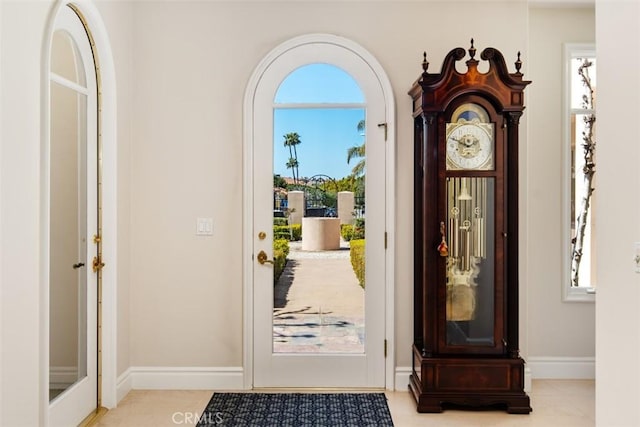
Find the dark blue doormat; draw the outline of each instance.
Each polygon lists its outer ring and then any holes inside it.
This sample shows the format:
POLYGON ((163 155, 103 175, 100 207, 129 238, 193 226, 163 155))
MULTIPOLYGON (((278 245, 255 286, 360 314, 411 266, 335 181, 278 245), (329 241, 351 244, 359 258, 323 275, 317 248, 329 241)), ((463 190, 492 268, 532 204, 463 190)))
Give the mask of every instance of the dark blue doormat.
POLYGON ((332 427, 394 427, 384 393, 214 393, 199 421, 198 427, 222 426, 285 427, 327 426, 332 427))

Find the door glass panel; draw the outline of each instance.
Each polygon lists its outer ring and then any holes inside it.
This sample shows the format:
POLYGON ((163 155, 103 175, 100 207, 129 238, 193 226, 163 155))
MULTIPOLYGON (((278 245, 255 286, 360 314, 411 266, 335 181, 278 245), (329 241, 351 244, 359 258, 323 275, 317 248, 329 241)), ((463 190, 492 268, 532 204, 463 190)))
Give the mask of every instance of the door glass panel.
MULTIPOLYGON (((86 276, 87 272, 86 205, 86 152, 87 122, 86 118, 87 102, 86 95, 52 81, 50 92, 51 111, 50 134, 50 252, 49 264, 50 310, 50 400, 58 396, 73 384, 87 375, 87 313, 86 276)), ((78 66, 72 44, 62 44, 70 49, 54 49, 54 54, 63 53, 66 60, 60 61, 52 59, 52 65, 57 62, 59 71, 66 76, 77 76, 82 74, 68 69, 78 66), (67 61, 71 50, 71 61, 67 61)))
POLYGON ((75 44, 73 40, 66 31, 58 30, 53 33, 51 49, 51 72, 56 74, 82 86, 86 85, 81 56, 77 52, 75 44))
POLYGON ((335 105, 330 108, 309 108, 309 103, 362 103, 362 92, 351 76, 336 67, 324 64, 312 64, 300 68, 289 75, 281 85, 276 96, 276 103, 306 103, 302 108, 274 108, 273 164, 274 178, 273 192, 274 254, 273 353, 364 353, 365 335, 365 285, 364 281, 365 213, 365 109, 335 105))
POLYGON ((315 104, 326 103, 364 103, 364 95, 359 86, 352 76, 340 68, 329 64, 314 63, 300 67, 292 72, 279 86, 275 98, 275 104, 300 103, 311 103, 315 104))
POLYGON ((446 261, 447 287, 446 310, 448 345, 494 345, 495 245, 493 237, 495 229, 495 187, 494 178, 448 177, 447 182, 447 222, 444 226, 449 249, 446 261))

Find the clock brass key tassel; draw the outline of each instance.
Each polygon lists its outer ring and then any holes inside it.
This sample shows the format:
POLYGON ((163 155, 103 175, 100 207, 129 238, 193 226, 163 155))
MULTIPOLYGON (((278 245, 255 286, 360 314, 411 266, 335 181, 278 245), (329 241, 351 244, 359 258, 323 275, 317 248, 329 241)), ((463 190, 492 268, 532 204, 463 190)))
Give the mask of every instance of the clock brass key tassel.
POLYGON ((445 223, 441 221, 440 226, 440 231, 442 238, 441 242, 440 243, 437 248, 438 251, 441 257, 446 257, 448 256, 448 246, 446 242, 445 235, 445 223))

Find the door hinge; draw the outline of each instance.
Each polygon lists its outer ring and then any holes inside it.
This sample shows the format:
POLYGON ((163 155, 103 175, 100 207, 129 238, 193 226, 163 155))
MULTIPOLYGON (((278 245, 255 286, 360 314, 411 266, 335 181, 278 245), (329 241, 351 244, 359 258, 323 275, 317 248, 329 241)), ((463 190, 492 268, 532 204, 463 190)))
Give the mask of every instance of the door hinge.
POLYGON ((382 127, 384 128, 384 138, 385 142, 387 141, 388 131, 388 127, 386 122, 382 123, 379 123, 378 126, 379 128, 382 127))
POLYGON ((384 237, 384 248, 387 249, 388 234, 385 230, 384 237))
POLYGON ((385 338, 384 343, 384 358, 387 358, 387 341, 385 338))
POLYGON ((92 262, 93 272, 97 272, 102 270, 102 269, 105 265, 103 261, 102 260, 101 256, 97 256, 95 257, 94 257, 92 262))

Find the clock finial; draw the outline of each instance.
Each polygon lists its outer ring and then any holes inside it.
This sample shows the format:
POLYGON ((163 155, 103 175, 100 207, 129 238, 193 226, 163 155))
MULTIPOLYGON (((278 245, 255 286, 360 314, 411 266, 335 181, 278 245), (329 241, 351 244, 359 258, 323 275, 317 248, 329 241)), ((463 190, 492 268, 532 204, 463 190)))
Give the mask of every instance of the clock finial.
POLYGON ((427 56, 426 52, 427 51, 423 52, 423 61, 422 63, 423 75, 427 73, 427 68, 428 70, 429 63, 427 60, 426 56, 427 56))
POLYGON ((468 51, 471 58, 473 60, 476 53, 476 49, 474 46, 474 40, 475 39, 471 38, 471 46, 468 51))
POLYGON ((522 62, 520 58, 522 52, 518 51, 517 56, 517 60, 515 63, 516 70, 516 74, 521 75, 520 70, 522 66, 522 62))

